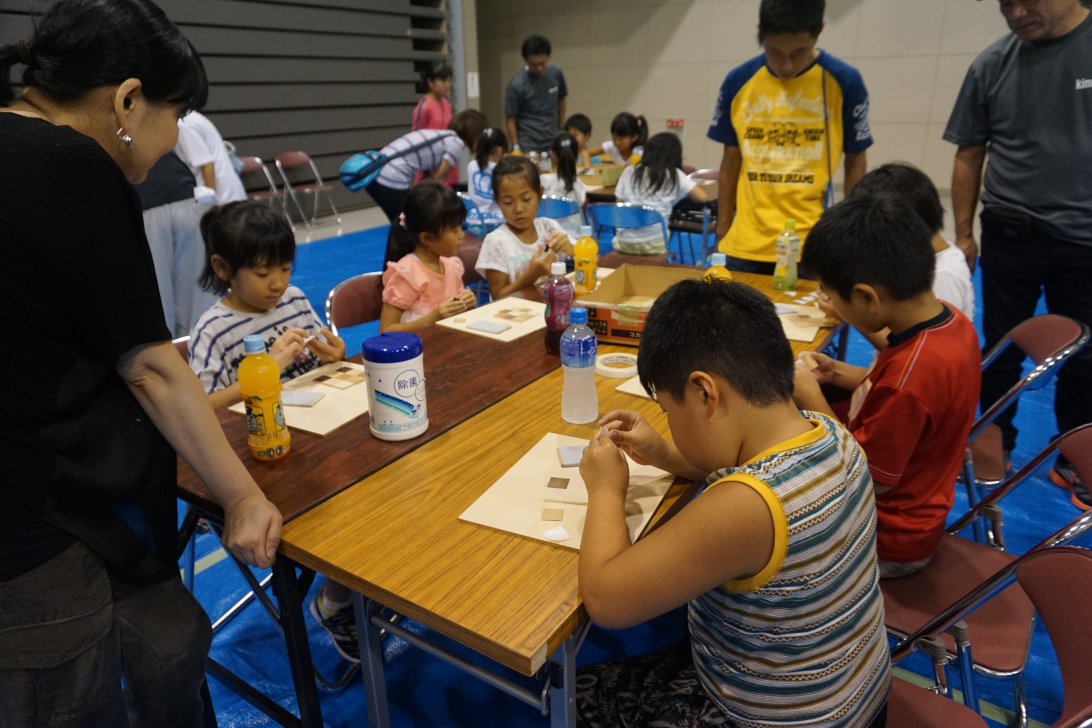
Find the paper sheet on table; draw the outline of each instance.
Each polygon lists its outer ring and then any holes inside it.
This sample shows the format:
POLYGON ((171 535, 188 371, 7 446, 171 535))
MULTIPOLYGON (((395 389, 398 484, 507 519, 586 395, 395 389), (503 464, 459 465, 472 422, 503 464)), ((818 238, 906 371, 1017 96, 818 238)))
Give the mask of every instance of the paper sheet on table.
MULTIPOLYGON (((462 520, 572 549, 579 549, 586 511, 587 492, 577 469, 561 467, 557 452, 558 446, 587 444, 585 439, 550 433, 543 438, 460 516, 462 520), (579 504, 544 501, 544 493, 551 476, 570 480, 566 489, 570 494, 570 500, 583 501, 579 504), (542 519, 544 509, 560 509, 565 512, 562 521, 546 521, 542 519), (552 540, 545 534, 559 527, 572 536, 564 541, 552 540)), ((626 519, 631 538, 636 539, 644 530, 674 480, 673 476, 659 469, 637 465, 630 459, 630 487, 627 494, 626 519)))
POLYGON ((636 376, 626 380, 615 388, 617 391, 647 399, 651 399, 636 376))
POLYGON ((481 336, 503 342, 510 342, 525 335, 545 329, 545 315, 546 304, 517 297, 504 298, 455 316, 439 321, 438 325, 481 336), (474 322, 486 320, 509 325, 507 329, 498 333, 494 333, 468 328, 474 322))
POLYGON ((779 315, 783 327, 788 340, 807 342, 813 341, 820 328, 830 323, 825 315, 818 307, 801 305, 787 304, 797 311, 791 314, 785 313, 779 315))
MULTIPOLYGON (((329 377, 344 369, 352 375, 363 377, 365 373, 364 365, 343 361, 329 364, 285 383, 284 390, 296 390, 320 393, 324 396, 311 407, 283 407, 285 420, 290 430, 301 430, 324 436, 368 411, 367 385, 363 380, 346 388, 336 388, 314 381, 317 377, 329 377)), ((245 415, 245 405, 241 401, 229 407, 230 411, 245 415)))

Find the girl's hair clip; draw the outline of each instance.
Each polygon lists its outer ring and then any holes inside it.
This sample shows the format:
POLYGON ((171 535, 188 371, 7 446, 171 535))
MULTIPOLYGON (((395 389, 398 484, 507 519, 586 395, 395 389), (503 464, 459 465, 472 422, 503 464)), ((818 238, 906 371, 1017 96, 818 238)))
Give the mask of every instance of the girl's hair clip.
POLYGON ((569 139, 562 139, 560 142, 560 146, 563 148, 570 148, 571 144, 571 140, 569 139))
POLYGON ((406 223, 404 212, 401 212, 399 216, 399 225, 404 228, 407 228, 406 223))

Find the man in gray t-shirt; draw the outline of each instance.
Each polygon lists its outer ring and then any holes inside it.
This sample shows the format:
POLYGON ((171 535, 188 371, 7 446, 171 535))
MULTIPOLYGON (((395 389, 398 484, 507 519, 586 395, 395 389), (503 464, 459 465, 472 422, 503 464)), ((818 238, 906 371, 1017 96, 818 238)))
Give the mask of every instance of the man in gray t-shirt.
POLYGON ((513 148, 528 152, 546 152, 558 132, 560 121, 565 118, 565 100, 567 88, 562 71, 557 65, 550 63, 551 46, 546 38, 532 35, 525 40, 522 47, 522 55, 527 65, 511 79, 505 90, 504 111, 507 130, 513 148))
MULTIPOLYGON (((1033 316, 1041 293, 1045 293, 1048 310, 1092 325, 1092 65, 1092 14, 1077 0, 1042 0, 1019 2, 1001 1, 1001 11, 1013 32, 992 44, 976 58, 968 71, 943 138, 958 145, 951 189, 957 240, 973 269, 978 249, 973 234, 973 219, 985 167, 981 237, 983 331, 987 350, 1011 328, 1033 316)), ((1054 410, 1060 433, 1092 420, 1092 347, 1070 358, 1059 371, 1054 410)), ((1001 397, 1020 376, 1023 353, 1011 347, 983 373, 981 402, 984 409, 1001 397)), ((1061 457, 1050 474, 1053 481, 1072 489, 1074 503, 1086 508, 1092 506, 1086 487, 1061 457)), ((998 418, 1006 451, 1015 447, 1016 431, 1012 424, 1015 406, 998 418)))

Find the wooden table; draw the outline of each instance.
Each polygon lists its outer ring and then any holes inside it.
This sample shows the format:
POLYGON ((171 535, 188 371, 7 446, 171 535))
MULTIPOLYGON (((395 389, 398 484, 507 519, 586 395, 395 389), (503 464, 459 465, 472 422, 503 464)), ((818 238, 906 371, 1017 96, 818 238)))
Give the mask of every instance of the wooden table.
MULTIPOLYGON (((272 577, 300 711, 298 719, 210 661, 212 674, 283 725, 322 726, 322 721, 301 604, 316 571, 350 586, 356 594, 370 726, 386 726, 386 703, 376 613, 380 605, 390 607, 522 674, 535 675, 551 658, 556 665, 555 686, 536 695, 483 674, 475 673, 547 712, 543 696, 550 695, 550 712, 556 724, 571 724, 575 659, 586 618, 577 593, 575 552, 458 521, 456 517, 548 431, 591 438, 595 427, 569 425, 560 419, 561 362, 546 353, 540 336, 532 334, 507 344, 443 327, 430 327, 422 333, 430 426, 424 436, 401 442, 383 442, 371 436, 366 415, 323 437, 294 431, 292 455, 276 463, 254 462, 247 449, 245 418, 221 408, 217 413, 230 443, 287 523, 272 577)), ((653 402, 613 391, 622 380, 598 377, 601 413, 617 406, 642 411, 654 425, 665 431, 667 422, 653 402)), ((202 482, 180 461, 180 494, 213 520, 223 516, 202 482)), ((772 278, 743 273, 738 278, 783 301, 786 294, 771 291, 772 278)), ((810 345, 793 342, 795 352, 826 347, 835 331, 825 328, 810 345)), ((656 517, 678 499, 685 485, 677 482, 656 517)), ((622 263, 627 256, 611 253, 600 262, 606 268, 622 263)), ((631 347, 602 346, 601 351, 636 351, 631 347)), ((407 641, 422 642, 413 634, 404 634, 407 641)))
MULTIPOLYGON (((389 726, 380 630, 387 629, 408 641, 469 671, 551 716, 552 726, 569 726, 575 723, 575 657, 588 622, 577 590, 577 552, 459 520, 459 516, 549 431, 591 439, 595 425, 572 425, 560 419, 561 370, 556 369, 387 466, 286 525, 280 550, 291 560, 345 584, 354 591, 369 727, 389 726), (441 649, 416 634, 392 627, 378 613, 384 606, 409 617, 508 668, 532 677, 549 668, 541 692, 529 691, 441 649)), ((614 391, 623 380, 596 377, 601 414, 618 407, 638 410, 661 432, 667 433, 666 418, 653 401, 614 391)), ((653 525, 675 506, 686 502, 686 484, 677 480, 653 519, 653 525)), ((835 330, 825 329, 809 345, 793 341, 795 353, 827 346, 835 330)), ((769 291, 772 278, 750 274, 745 280, 769 291)), ((633 347, 602 345, 601 352, 634 351, 633 347)))
MULTIPOLYGON (((551 681, 549 710, 543 703, 543 695, 509 684, 497 677, 488 681, 550 714, 554 725, 573 725, 573 673, 581 626, 587 619, 577 591, 577 552, 463 521, 457 517, 549 431, 589 439, 596 431, 595 425, 571 425, 560 417, 562 371, 558 368, 288 524, 283 532, 281 550, 292 560, 349 586, 358 596, 356 603, 369 727, 388 726, 379 628, 388 626, 376 613, 385 606, 469 647, 500 664, 528 676, 537 675, 552 659, 560 676, 551 681)), ((667 432, 666 418, 653 401, 614 391, 623 380, 597 377, 601 413, 620 406, 639 411, 661 432, 667 432)), ((686 483, 677 480, 657 514, 658 518, 685 491, 686 483)), ((601 351, 633 351, 632 347, 604 346, 601 351)), ((420 646, 421 638, 413 634, 410 639, 420 646)))

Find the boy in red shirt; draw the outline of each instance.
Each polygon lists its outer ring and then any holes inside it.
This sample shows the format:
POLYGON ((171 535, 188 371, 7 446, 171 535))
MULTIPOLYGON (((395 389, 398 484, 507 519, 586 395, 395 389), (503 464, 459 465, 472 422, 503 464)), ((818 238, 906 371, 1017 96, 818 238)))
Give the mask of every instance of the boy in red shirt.
POLYGON ((810 234, 800 262, 818 281, 841 319, 864 333, 889 328, 888 344, 870 368, 862 368, 818 354, 797 365, 794 398, 800 408, 834 414, 819 387, 827 383, 853 392, 846 424, 866 453, 875 489, 878 516, 877 549, 881 577, 898 577, 922 569, 931 557, 943 533, 979 396, 981 360, 978 337, 970 320, 937 299, 931 290, 936 260, 930 243, 932 233, 909 205, 891 195, 846 200, 827 210, 810 234))

